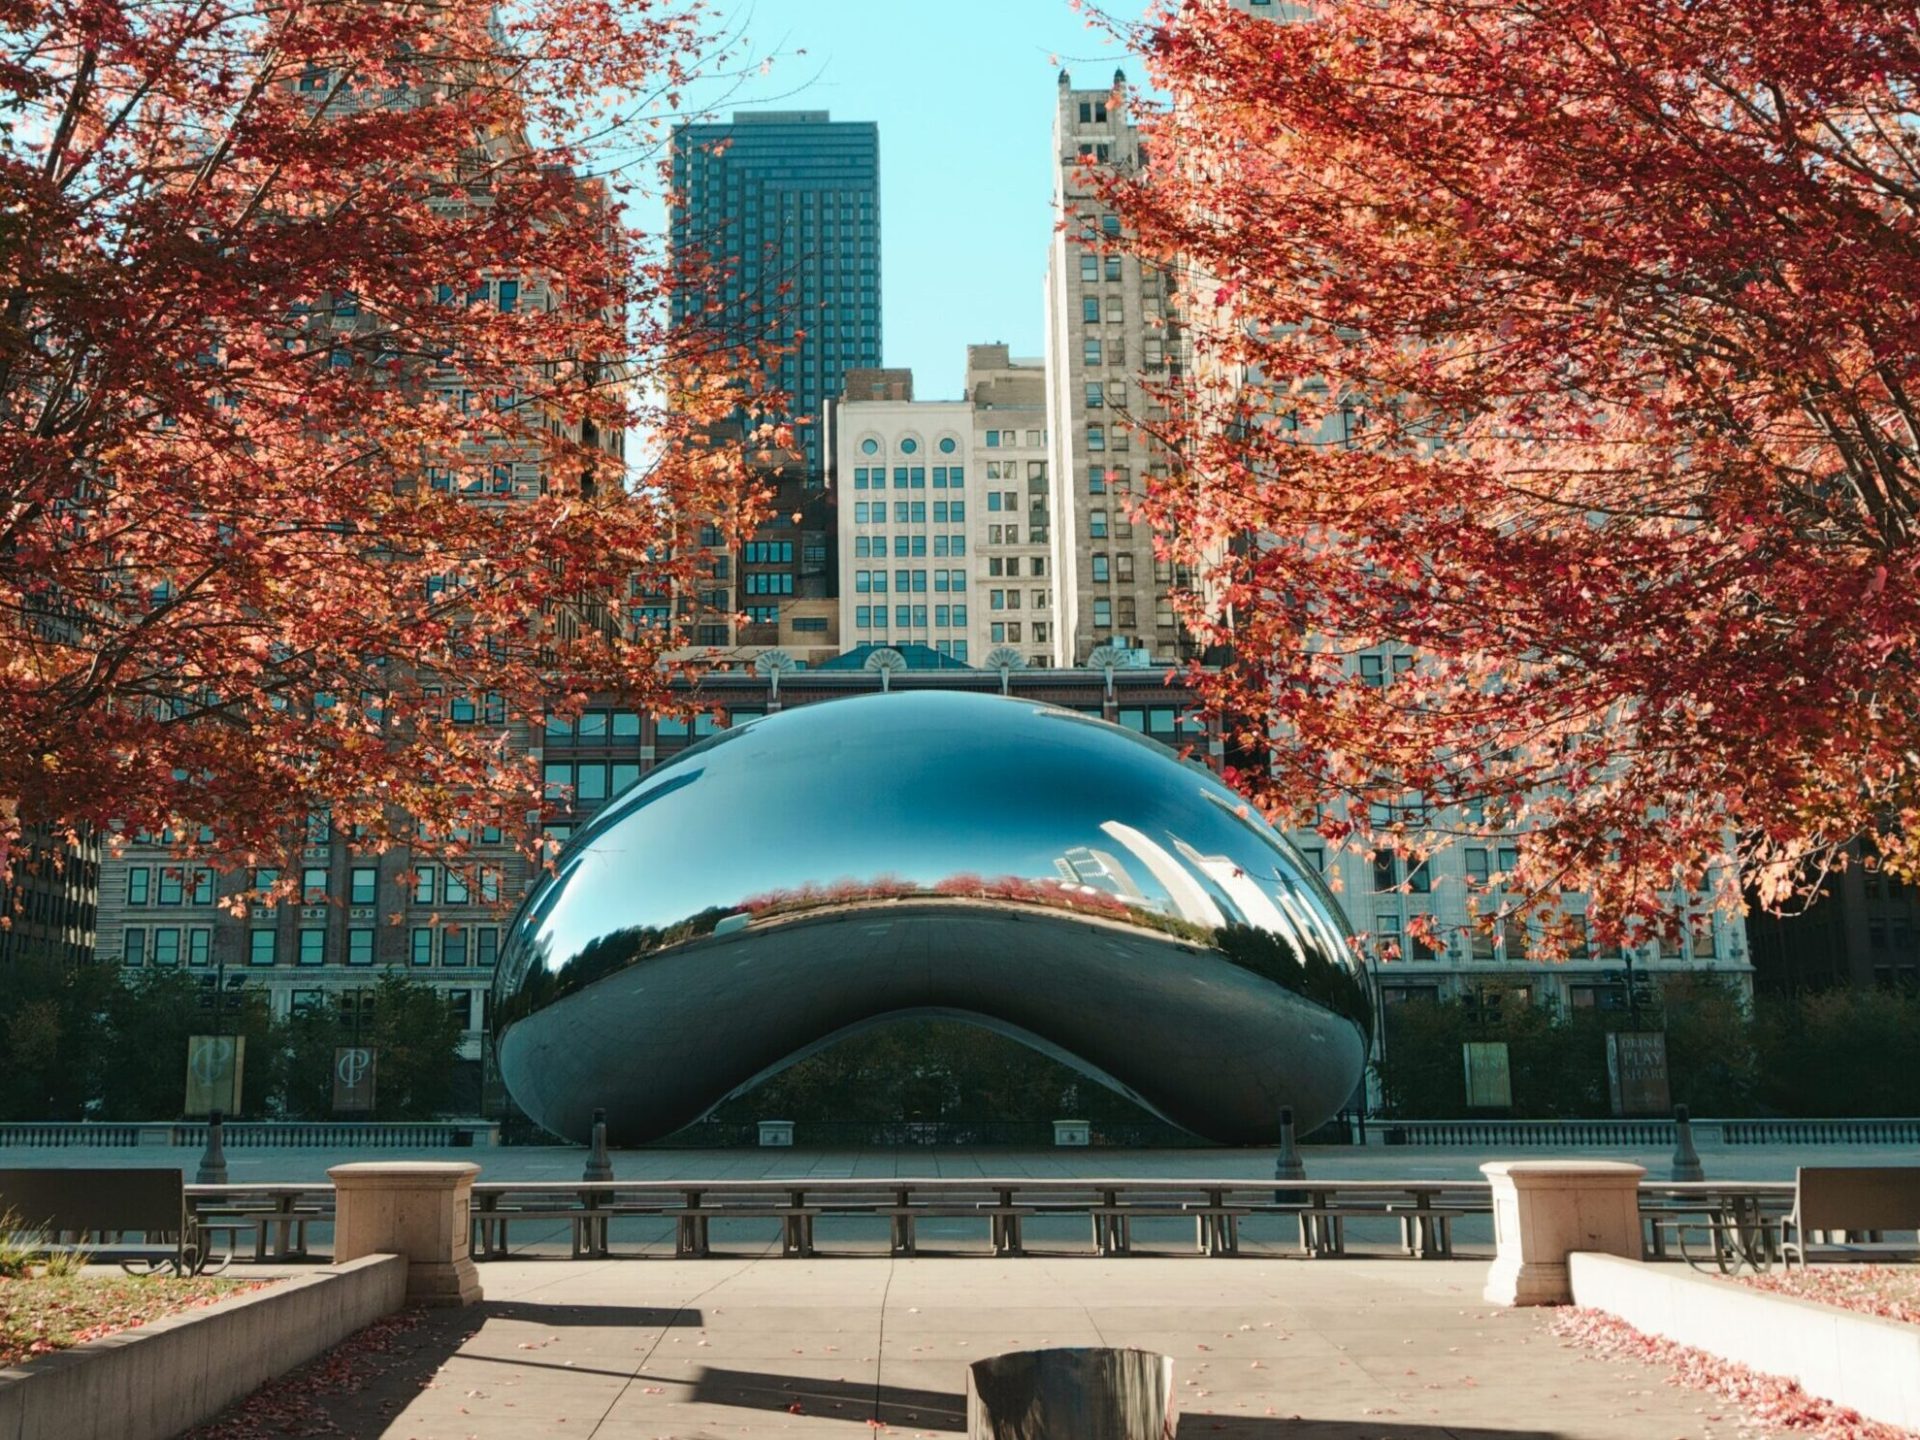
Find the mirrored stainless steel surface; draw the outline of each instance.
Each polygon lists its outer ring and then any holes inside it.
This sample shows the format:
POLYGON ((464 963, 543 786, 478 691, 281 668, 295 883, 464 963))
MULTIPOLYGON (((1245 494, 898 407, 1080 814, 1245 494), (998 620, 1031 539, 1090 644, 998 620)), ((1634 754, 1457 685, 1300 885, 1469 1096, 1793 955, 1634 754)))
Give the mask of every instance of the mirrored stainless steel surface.
POLYGON ((905 1014, 944 1014, 986 1025, 1055 1055, 1193 1132, 1224 1144, 1272 1140, 1284 1104, 1308 1131, 1349 1098, 1365 1061, 1366 1000, 1339 905, 1298 853, 1213 774, 1143 737, 1090 716, 1025 700, 953 692, 907 691, 806 705, 740 725, 658 767, 579 832, 516 917, 494 982, 498 1064, 511 1094, 533 1119, 559 1134, 584 1140, 594 1107, 606 1107, 610 1139, 626 1145, 668 1135, 720 1101, 842 1036, 905 1014))

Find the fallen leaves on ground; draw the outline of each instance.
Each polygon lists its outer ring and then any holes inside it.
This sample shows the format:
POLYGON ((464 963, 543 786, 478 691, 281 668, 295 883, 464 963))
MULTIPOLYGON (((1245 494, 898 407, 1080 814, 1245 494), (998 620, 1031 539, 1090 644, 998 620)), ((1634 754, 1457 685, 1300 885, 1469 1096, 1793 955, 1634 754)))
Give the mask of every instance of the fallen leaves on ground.
POLYGON ((1644 1333, 1602 1310, 1568 1307, 1559 1311, 1550 1323, 1551 1333, 1605 1358, 1633 1360, 1670 1367, 1668 1383, 1717 1393, 1744 1411, 1750 1424, 1825 1440, 1912 1440, 1912 1432, 1864 1418, 1854 1410, 1811 1395, 1790 1379, 1762 1373, 1698 1349, 1644 1333))
POLYGON ((415 1308, 381 1318, 327 1352, 317 1360, 261 1387, 208 1425, 188 1432, 181 1440, 265 1440, 266 1436, 344 1434, 332 1418, 335 1397, 358 1391, 387 1370, 408 1358, 407 1352, 395 1349, 395 1340, 422 1324, 423 1312, 415 1308))
POLYGON ((0 1279, 0 1365, 7 1365, 124 1331, 255 1288, 263 1282, 217 1277, 79 1275, 0 1279))
POLYGON ((1763 1291, 1831 1305, 1908 1324, 1920 1324, 1920 1267, 1872 1264, 1804 1268, 1790 1273, 1780 1270, 1737 1277, 1741 1283, 1763 1291))

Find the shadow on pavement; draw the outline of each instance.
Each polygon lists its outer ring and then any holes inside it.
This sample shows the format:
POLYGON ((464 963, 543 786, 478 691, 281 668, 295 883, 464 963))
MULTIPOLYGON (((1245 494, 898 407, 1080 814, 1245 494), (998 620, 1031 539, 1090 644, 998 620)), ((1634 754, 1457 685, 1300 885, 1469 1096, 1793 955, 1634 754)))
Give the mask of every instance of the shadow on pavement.
POLYGON ((710 1368, 700 1371, 687 1397, 690 1402, 847 1420, 878 1420, 884 1424, 958 1433, 965 1429, 965 1397, 960 1394, 819 1378, 710 1368))
POLYGON ((541 1326, 603 1328, 700 1328, 705 1325, 704 1312, 696 1308, 545 1304, 486 1300, 477 1307, 487 1319, 527 1321, 541 1326))
MULTIPOLYGON (((966 1430, 966 1400, 964 1394, 777 1374, 709 1368, 699 1373, 686 1397, 688 1402, 834 1419, 877 1421, 890 1427, 959 1434, 966 1430)), ((1219 1436, 1223 1440, 1556 1440, 1557 1432, 1539 1429, 1497 1429, 1395 1422, 1391 1420, 1346 1421, 1186 1412, 1180 1416, 1179 1435, 1185 1440, 1219 1436)))

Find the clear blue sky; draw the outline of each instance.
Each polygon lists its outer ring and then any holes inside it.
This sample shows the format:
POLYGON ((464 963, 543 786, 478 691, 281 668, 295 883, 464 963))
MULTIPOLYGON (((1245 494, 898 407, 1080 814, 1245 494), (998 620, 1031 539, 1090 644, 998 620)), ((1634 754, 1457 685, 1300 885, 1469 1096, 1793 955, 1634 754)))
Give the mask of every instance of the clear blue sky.
MULTIPOLYGON (((1145 78, 1142 65, 1059 0, 722 0, 719 8, 748 35, 754 55, 776 55, 771 72, 747 82, 736 99, 706 99, 722 116, 736 109, 826 109, 835 120, 876 120, 881 135, 884 363, 914 369, 917 399, 960 398, 966 344, 1005 341, 1017 355, 1039 356, 1042 349, 1043 282, 1052 228, 1052 130, 1058 68, 1071 68, 1075 86, 1104 86, 1119 65, 1136 84, 1145 78)), ((1140 14, 1145 0, 1111 0, 1114 14, 1140 14)))

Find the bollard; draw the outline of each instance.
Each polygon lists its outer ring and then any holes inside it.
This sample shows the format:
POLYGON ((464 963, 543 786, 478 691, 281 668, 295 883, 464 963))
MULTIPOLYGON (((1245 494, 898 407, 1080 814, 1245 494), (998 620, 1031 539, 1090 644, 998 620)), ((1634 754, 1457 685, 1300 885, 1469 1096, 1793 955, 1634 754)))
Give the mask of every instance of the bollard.
POLYGON ((1676 1138, 1676 1148, 1671 1162, 1670 1179, 1676 1182, 1701 1181, 1705 1179, 1703 1167, 1692 1137, 1689 1110, 1686 1105, 1676 1105, 1674 1111, 1676 1138))
POLYGON ((203 1185, 228 1183, 228 1172, 223 1143, 223 1114, 219 1109, 209 1111, 206 1146, 200 1159, 195 1182, 203 1185))
POLYGON ((583 1181, 611 1181, 614 1177, 606 1142, 605 1110, 597 1107, 593 1112, 591 1147, 583 1173, 583 1181))
POLYGON ((1280 1137, 1280 1150, 1274 1174, 1277 1180, 1302 1180, 1306 1178, 1304 1166, 1296 1147, 1293 1109, 1289 1106, 1281 1108, 1280 1137))
POLYGON ((1151 1351, 1088 1348, 1013 1352, 975 1362, 968 1368, 966 1440, 1075 1440, 1079 1437, 1097 1437, 1101 1440, 1163 1440, 1176 1432, 1178 1409, 1172 1383, 1173 1359, 1151 1351))

